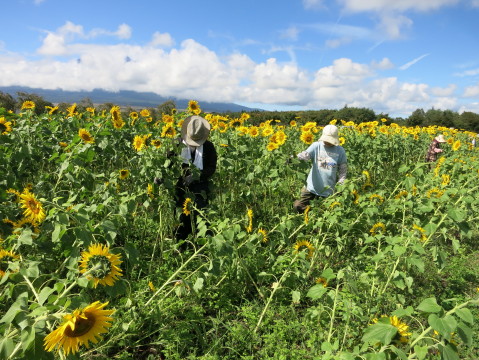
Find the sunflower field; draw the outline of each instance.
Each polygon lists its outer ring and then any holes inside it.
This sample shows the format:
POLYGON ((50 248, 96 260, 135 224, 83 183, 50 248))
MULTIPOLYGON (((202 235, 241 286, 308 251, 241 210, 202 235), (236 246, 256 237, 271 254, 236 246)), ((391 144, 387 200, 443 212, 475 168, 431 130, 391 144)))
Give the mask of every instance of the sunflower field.
POLYGON ((314 201, 304 214, 297 214, 292 206, 305 182, 311 163, 299 161, 295 156, 319 138, 324 124, 302 122, 300 117, 286 124, 274 119, 256 124, 247 112, 238 117, 202 113, 198 103, 192 100, 187 110, 164 115, 154 121, 147 110, 124 114, 117 105, 101 113, 92 107, 80 113, 74 104, 64 112, 53 106, 40 116, 34 113, 35 104, 27 100, 19 113, 0 112, 0 359, 321 359, 367 360, 478 359, 479 249, 479 150, 470 143, 475 133, 440 127, 408 127, 384 121, 360 123, 338 119, 331 121, 340 128, 340 139, 348 158, 348 179, 328 198, 314 201), (175 241, 174 230, 182 213, 195 209, 189 198, 182 207, 175 207, 174 188, 181 160, 167 155, 176 145, 184 117, 200 113, 212 126, 210 137, 219 156, 209 206, 193 218, 194 234, 185 241, 175 241), (429 142, 440 132, 448 139, 439 158, 433 165, 424 161, 429 142))

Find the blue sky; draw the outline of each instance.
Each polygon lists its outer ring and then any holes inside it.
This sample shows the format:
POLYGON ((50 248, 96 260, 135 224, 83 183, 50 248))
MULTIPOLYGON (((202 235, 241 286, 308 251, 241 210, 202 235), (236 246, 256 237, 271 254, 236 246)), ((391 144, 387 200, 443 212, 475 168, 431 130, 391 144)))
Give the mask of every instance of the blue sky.
POLYGON ((0 86, 22 85, 37 88, 73 90, 90 90, 99 88, 111 91, 126 90, 155 92, 163 96, 203 101, 230 102, 272 110, 303 109, 338 109, 346 106, 365 107, 380 113, 406 117, 418 108, 479 112, 479 0, 203 0, 149 1, 114 0, 9 0, 2 4, 2 31, 0 35, 0 86))

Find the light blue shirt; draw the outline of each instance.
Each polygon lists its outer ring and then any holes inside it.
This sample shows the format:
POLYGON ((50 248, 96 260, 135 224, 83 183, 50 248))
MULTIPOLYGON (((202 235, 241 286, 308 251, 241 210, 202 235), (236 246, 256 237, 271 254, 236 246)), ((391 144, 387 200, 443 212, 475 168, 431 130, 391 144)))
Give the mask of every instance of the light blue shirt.
POLYGON ((347 157, 344 148, 338 145, 329 147, 324 145, 323 141, 317 141, 310 145, 304 153, 308 154, 309 158, 312 162, 312 167, 307 178, 307 190, 317 195, 324 197, 330 196, 333 192, 337 182, 338 170, 339 166, 347 164, 347 157))

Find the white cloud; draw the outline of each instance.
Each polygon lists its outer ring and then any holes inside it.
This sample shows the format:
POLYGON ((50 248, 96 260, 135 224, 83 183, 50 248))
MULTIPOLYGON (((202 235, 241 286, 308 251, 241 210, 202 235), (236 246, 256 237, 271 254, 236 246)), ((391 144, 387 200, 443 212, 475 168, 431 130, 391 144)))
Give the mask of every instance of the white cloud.
POLYGON ((416 63, 424 58, 430 54, 424 54, 420 56, 405 64, 399 67, 400 70, 405 70, 412 66, 412 65, 416 64, 416 63))
POLYGON ((156 46, 161 47, 169 47, 173 46, 175 42, 169 33, 163 33, 155 32, 153 35, 152 40, 149 45, 156 47, 156 46))
POLYGON ((303 0, 303 6, 307 9, 319 9, 324 7, 323 2, 323 0, 303 0))
POLYGON ((389 12, 420 11, 426 11, 435 10, 445 6, 457 4, 460 0, 383 0, 339 0, 339 1, 347 11, 356 12, 389 12))
POLYGON ((475 68, 477 69, 466 70, 462 72, 453 74, 456 76, 463 77, 474 76, 479 75, 479 68, 475 68))
MULTIPOLYGON (((445 88, 431 88, 426 84, 404 83, 393 77, 383 77, 380 72, 393 68, 393 64, 387 57, 367 64, 355 62, 348 58, 338 58, 329 65, 318 68, 311 74, 293 61, 284 64, 271 55, 263 61, 255 61, 245 54, 238 51, 220 56, 205 46, 191 39, 187 39, 176 45, 168 33, 153 33, 151 43, 143 45, 131 45, 126 42, 112 45, 91 44, 80 42, 88 37, 81 26, 68 23, 55 32, 47 33, 36 57, 30 59, 18 54, 3 53, 0 59, 1 76, 0 86, 19 85, 43 88, 71 90, 90 90, 101 88, 111 91, 126 90, 154 92, 164 96, 209 101, 275 104, 275 106, 292 105, 309 109, 340 108, 345 105, 371 108, 377 112, 407 116, 416 109, 451 105, 457 106, 453 93, 457 88, 452 84, 445 88)), ((464 96, 473 96, 479 92, 479 86, 467 88, 464 96)))
POLYGON ((405 28, 410 28, 414 22, 405 16, 397 14, 383 14, 380 18, 380 22, 378 25, 378 31, 382 34, 387 34, 389 39, 397 39, 402 37, 403 32, 405 28))
POLYGON ((293 40, 297 40, 300 30, 295 26, 291 26, 285 30, 281 32, 280 37, 280 38, 293 40))
POLYGON ((474 86, 470 86, 465 88, 463 96, 466 97, 473 97, 471 98, 478 97, 479 95, 479 84, 478 84, 474 86))
POLYGON ((450 96, 454 93, 457 88, 458 87, 454 84, 449 84, 446 88, 436 87, 431 88, 431 94, 438 97, 446 97, 450 96))

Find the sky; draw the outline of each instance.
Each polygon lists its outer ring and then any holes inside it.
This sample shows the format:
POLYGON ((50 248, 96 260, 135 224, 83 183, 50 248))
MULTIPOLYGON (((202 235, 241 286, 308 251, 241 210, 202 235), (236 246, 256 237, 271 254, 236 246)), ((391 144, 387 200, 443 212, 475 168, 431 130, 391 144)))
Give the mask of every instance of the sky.
POLYGON ((0 86, 26 86, 35 88, 91 91, 96 88, 110 91, 129 90, 155 93, 167 97, 209 102, 228 102, 269 110, 311 110, 362 107, 395 117, 407 117, 417 109, 433 109, 479 112, 479 0, 176 0, 172 1, 154 0, 9 0, 2 3, 2 29, 0 33, 0 86))

